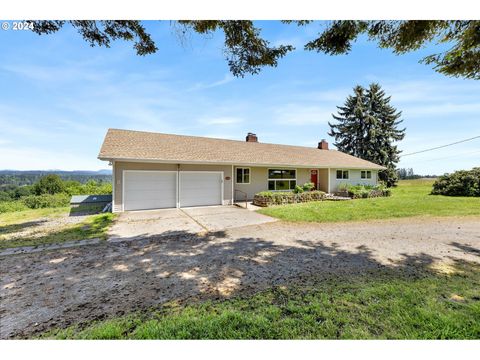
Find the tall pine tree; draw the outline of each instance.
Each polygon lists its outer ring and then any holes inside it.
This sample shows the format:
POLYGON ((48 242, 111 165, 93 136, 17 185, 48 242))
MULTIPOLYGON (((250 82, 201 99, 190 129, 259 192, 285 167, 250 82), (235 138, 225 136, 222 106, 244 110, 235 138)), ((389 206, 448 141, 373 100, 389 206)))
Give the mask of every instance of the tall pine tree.
POLYGON ((405 135, 405 129, 399 129, 401 113, 390 105, 390 99, 381 88, 379 84, 371 83, 368 89, 358 86, 353 89, 354 94, 347 97, 344 106, 338 106, 338 115, 331 115, 337 121, 336 125, 329 122, 330 130, 329 135, 335 138, 335 144, 338 150, 387 167, 387 169, 379 172, 379 179, 383 181, 389 186, 394 186, 398 180, 395 168, 399 160, 400 151, 394 143, 403 139, 405 135))

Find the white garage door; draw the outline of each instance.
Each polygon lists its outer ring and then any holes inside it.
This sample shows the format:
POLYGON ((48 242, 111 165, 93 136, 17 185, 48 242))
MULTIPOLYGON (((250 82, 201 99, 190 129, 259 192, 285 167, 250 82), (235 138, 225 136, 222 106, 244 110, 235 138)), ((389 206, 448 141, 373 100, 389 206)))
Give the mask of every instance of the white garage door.
POLYGON ((173 171, 130 171, 124 171, 124 210, 141 210, 148 209, 169 208, 176 207, 177 191, 176 192, 177 180, 177 173, 173 171))
POLYGON ((196 171, 194 172, 180 171, 180 190, 179 188, 180 207, 212 205, 222 205, 223 173, 219 172, 204 172, 196 171))

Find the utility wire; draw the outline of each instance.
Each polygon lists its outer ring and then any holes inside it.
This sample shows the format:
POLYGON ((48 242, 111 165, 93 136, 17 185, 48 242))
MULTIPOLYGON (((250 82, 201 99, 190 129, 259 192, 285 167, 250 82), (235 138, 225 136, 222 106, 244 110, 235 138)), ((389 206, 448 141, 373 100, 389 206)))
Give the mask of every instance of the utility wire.
POLYGON ((415 152, 405 154, 400 156, 401 157, 422 153, 438 149, 454 145, 465 142, 470 141, 475 139, 480 138, 480 135, 474 137, 462 140, 452 143, 436 147, 423 150, 415 152))
MULTIPOLYGON (((458 156, 475 154, 478 153, 480 153, 480 150, 478 150, 471 152, 467 152, 461 153, 454 155, 445 157, 429 159, 421 160, 416 160, 421 162, 420 163, 435 161, 447 159, 454 158, 458 158, 458 156)), ((414 159, 413 161, 415 161, 412 163, 417 164, 414 159)))

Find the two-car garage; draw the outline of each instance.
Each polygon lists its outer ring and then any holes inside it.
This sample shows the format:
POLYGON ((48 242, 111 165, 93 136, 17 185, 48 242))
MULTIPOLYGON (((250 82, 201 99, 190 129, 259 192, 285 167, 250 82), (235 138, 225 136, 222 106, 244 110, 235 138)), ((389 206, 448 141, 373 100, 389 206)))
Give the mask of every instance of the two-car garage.
POLYGON ((215 205, 221 205, 223 197, 223 172, 217 171, 170 171, 148 170, 123 170, 123 210, 139 210, 184 207, 215 205))

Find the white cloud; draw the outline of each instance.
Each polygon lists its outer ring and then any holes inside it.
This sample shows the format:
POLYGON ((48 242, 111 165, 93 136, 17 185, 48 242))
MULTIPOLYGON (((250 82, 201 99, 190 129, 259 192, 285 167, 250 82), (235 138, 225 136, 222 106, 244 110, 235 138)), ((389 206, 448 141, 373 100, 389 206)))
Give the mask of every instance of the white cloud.
POLYGON ((241 123, 245 120, 244 119, 237 117, 233 117, 226 116, 222 117, 211 117, 203 118, 199 120, 199 123, 205 125, 232 125, 241 123))
POLYGON ((97 170, 107 168, 106 163, 96 159, 96 155, 86 156, 84 154, 72 153, 65 150, 60 152, 53 150, 48 150, 43 147, 21 147, 16 145, 14 146, 0 146, 0 152, 2 155, 0 166, 1 169, 28 170, 49 169, 76 170, 97 170))
POLYGON ((332 112, 331 107, 325 106, 306 105, 297 103, 291 103, 276 109, 276 117, 281 125, 282 124, 295 126, 296 125, 325 124, 332 119, 332 112))
POLYGON ((197 83, 193 86, 186 91, 195 91, 208 89, 213 88, 227 84, 233 81, 234 79, 233 74, 232 76, 229 72, 228 74, 225 74, 224 78, 220 80, 209 83, 197 83))

